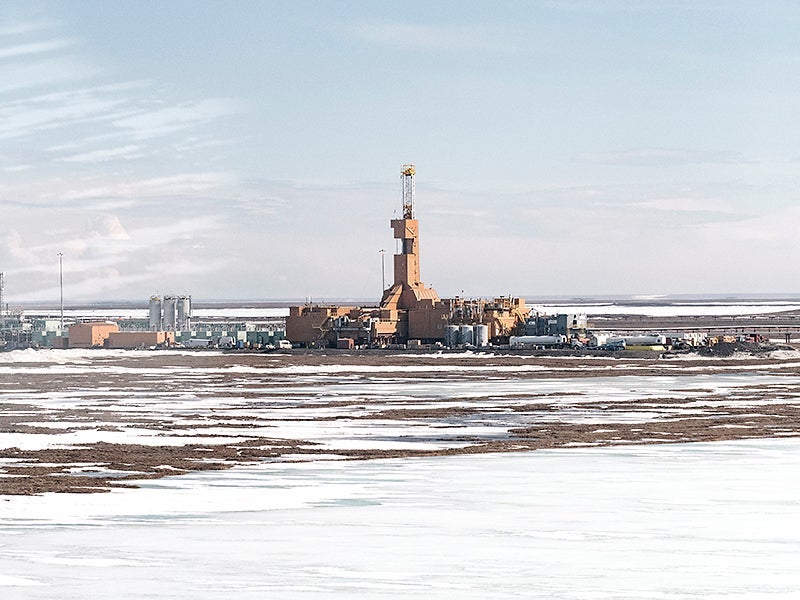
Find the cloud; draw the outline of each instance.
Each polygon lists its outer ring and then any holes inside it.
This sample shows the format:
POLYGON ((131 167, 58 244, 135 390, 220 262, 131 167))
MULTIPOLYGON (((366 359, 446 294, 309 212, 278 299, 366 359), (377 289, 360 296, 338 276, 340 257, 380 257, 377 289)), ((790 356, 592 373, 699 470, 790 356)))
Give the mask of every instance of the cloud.
POLYGON ((611 12, 642 12, 655 10, 662 11, 666 9, 690 10, 714 10, 735 9, 737 5, 730 0, 706 0, 701 3, 691 0, 540 0, 542 5, 552 9, 571 12, 588 12, 592 13, 611 12))
POLYGON ((93 151, 61 158, 63 162, 75 162, 92 163, 105 162, 116 159, 124 158, 129 160, 143 156, 142 146, 138 145, 127 145, 120 147, 93 151))
POLYGON ((15 172, 20 172, 29 170, 33 168, 33 165, 29 164, 19 164, 17 165, 12 165, 4 167, 3 166, 3 170, 10 173, 15 172))
POLYGON ((118 181, 114 181, 102 186, 78 187, 63 192, 58 196, 62 200, 125 198, 140 198, 183 195, 209 191, 234 181, 232 174, 221 172, 205 172, 203 173, 188 173, 159 177, 118 181))
POLYGON ((23 250, 22 239, 18 231, 11 229, 2 237, 2 249, 7 256, 13 258, 25 258, 25 251, 23 250))
POLYGON ((36 32, 53 27, 52 23, 41 21, 29 21, 10 24, 7 23, 0 25, 0 36, 16 36, 36 32))
POLYGON ((352 34, 365 41, 391 46, 397 46, 431 50, 477 50, 512 51, 518 48, 511 32, 495 30, 488 26, 469 26, 463 25, 437 26, 396 21, 374 20, 357 23, 349 28, 352 34))
POLYGON ((800 249, 800 239, 797 235, 797 225, 800 221, 800 207, 790 206, 774 210, 770 210, 763 214, 751 215, 732 221, 728 221, 698 224, 695 229, 697 235, 718 240, 723 243, 736 242, 742 244, 757 244, 750 247, 756 255, 763 246, 781 247, 791 246, 793 250, 789 255, 795 255, 800 249))
POLYGON ((117 98, 105 98, 81 93, 50 99, 33 98, 18 102, 7 103, 0 110, 0 139, 32 138, 41 132, 66 129, 77 124, 95 122, 108 117, 111 110, 124 104, 124 100, 117 98))
POLYGON ((11 44, 0 45, 3 76, 0 80, 0 140, 11 141, 24 152, 0 153, 0 171, 11 176, 0 183, 0 200, 44 204, 100 199, 101 195, 132 198, 137 189, 149 195, 159 193, 155 188, 161 187, 164 194, 197 192, 209 189, 208 180, 179 181, 182 175, 202 163, 205 170, 212 161, 210 149, 233 143, 219 141, 213 133, 219 120, 242 111, 244 106, 234 99, 209 97, 197 98, 149 80, 114 81, 112 76, 98 67, 85 52, 77 52, 82 40, 63 36, 37 40, 38 26, 9 27, 8 35, 22 35, 11 44), (90 170, 94 164, 108 166, 104 171, 90 170))
POLYGON ((178 105, 142 112, 114 120, 111 124, 117 128, 128 130, 133 139, 144 139, 161 136, 193 126, 197 124, 233 114, 238 110, 237 103, 231 100, 217 99, 206 99, 198 101, 185 102, 178 105))
POLYGON ((650 148, 642 148, 615 152, 585 154, 579 157, 580 161, 598 164, 629 166, 678 166, 719 163, 740 163, 745 161, 740 154, 728 152, 719 152, 684 149, 650 148))
POLYGON ((99 74, 100 70, 76 59, 75 57, 61 56, 62 57, 42 59, 34 61, 28 60, 3 65, 3 77, 0 81, 0 93, 19 92, 23 90, 40 87, 51 88, 56 85, 73 85, 79 81, 88 79, 99 74))
POLYGON ((730 203, 724 200, 716 198, 670 197, 664 197, 644 201, 625 204, 624 206, 637 209, 670 212, 701 213, 702 212, 710 213, 733 214, 737 212, 730 203))
POLYGON ((4 47, 0 47, 0 59, 23 56, 33 54, 45 53, 63 49, 75 44, 74 40, 66 39, 55 39, 49 41, 20 44, 4 47))
POLYGON ((91 231, 105 238, 119 240, 126 240, 131 238, 116 215, 102 215, 94 218, 91 227, 91 231))

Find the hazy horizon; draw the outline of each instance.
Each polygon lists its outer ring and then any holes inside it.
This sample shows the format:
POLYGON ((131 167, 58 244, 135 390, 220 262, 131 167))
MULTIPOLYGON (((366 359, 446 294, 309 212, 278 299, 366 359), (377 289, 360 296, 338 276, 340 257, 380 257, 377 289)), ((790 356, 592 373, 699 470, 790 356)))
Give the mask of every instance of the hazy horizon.
MULTIPOLYGON (((708 304, 721 303, 800 303, 800 294, 764 294, 756 296, 749 294, 696 295, 692 294, 653 296, 603 295, 523 295, 527 304, 595 304, 666 305, 688 303, 708 304)), ((193 298, 192 302, 196 307, 227 306, 231 307, 260 306, 283 307, 310 302, 315 304, 320 303, 366 305, 377 305, 379 299, 334 297, 322 299, 314 298, 268 298, 264 299, 230 298, 193 298)), ((65 301, 65 310, 72 310, 84 308, 147 308, 149 298, 139 299, 65 301)), ((54 310, 59 308, 59 300, 41 300, 22 303, 15 306, 12 302, 10 308, 54 310)))

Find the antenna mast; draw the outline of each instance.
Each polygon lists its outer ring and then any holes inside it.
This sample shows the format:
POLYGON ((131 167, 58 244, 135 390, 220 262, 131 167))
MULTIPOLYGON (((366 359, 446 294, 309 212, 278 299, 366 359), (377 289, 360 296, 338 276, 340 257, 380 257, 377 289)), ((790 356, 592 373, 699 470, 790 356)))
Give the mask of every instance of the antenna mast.
POLYGON ((414 205, 415 185, 414 181, 415 171, 415 166, 412 164, 405 164, 402 168, 403 198, 403 219, 414 219, 414 205))

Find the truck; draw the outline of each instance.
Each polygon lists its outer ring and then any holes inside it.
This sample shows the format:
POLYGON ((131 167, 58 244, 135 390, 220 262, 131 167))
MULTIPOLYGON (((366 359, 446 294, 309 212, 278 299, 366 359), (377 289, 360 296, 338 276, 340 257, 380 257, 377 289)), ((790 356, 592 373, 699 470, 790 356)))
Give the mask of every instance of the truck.
POLYGON ((562 347, 567 343, 567 338, 563 335, 544 335, 540 336, 510 336, 509 343, 512 348, 562 347))
POLYGON ((184 346, 187 348, 207 348, 210 346, 211 340, 207 339, 193 338, 195 339, 189 339, 184 342, 184 346))

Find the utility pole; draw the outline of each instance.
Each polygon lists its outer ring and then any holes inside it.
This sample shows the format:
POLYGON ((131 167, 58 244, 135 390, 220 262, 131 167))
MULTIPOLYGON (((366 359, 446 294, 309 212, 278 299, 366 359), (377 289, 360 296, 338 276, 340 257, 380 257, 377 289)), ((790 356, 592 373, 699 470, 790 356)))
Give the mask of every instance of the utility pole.
POLYGON ((3 326, 5 323, 4 300, 5 302, 4 287, 5 283, 4 282, 4 278, 5 276, 3 272, 0 272, 0 326, 3 326))
POLYGON ((380 249, 379 252, 381 256, 381 264, 382 286, 382 293, 386 289, 385 280, 385 257, 386 249, 380 249))
POLYGON ((59 268, 60 290, 60 324, 61 330, 63 333, 64 325, 64 312, 63 289, 63 253, 59 252, 58 254, 59 260, 59 268))

